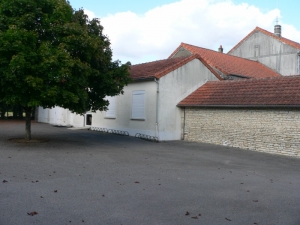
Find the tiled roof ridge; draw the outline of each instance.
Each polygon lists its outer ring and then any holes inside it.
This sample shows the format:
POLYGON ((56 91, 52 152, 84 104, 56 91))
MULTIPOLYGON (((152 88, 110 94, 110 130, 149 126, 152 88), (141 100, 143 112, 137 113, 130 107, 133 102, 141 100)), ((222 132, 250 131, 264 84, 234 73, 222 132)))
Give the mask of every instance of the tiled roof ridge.
MULTIPOLYGON (((137 66, 146 64, 151 63, 164 61, 167 59, 160 59, 156 60, 147 62, 140 63, 132 65, 130 66, 137 66)), ((183 56, 181 57, 177 57, 180 58, 187 58, 190 56, 183 56)))
MULTIPOLYGON (((167 61, 171 60, 173 59, 159 59, 161 60, 156 60, 148 62, 142 63, 131 65, 130 69, 132 70, 136 68, 136 67, 140 67, 147 66, 147 64, 155 64, 159 63, 157 64, 163 63, 167 61)), ((170 66, 167 66, 167 68, 161 70, 157 72, 158 71, 154 72, 154 70, 151 75, 151 76, 148 75, 144 77, 145 76, 141 77, 136 77, 132 79, 138 79, 138 80, 142 78, 143 79, 152 77, 150 78, 159 78, 156 76, 162 72, 160 71, 164 71, 170 68, 170 66)), ((177 60, 178 62, 178 59, 181 61, 185 59, 189 58, 189 56, 184 56, 182 57, 178 57, 177 60)), ((166 74, 161 74, 161 76, 160 77, 164 75, 166 74)), ((175 63, 177 65, 178 63, 179 62, 175 63)))
MULTIPOLYGON (((257 81, 270 80, 287 79, 300 79, 300 75, 290 75, 288 76, 272 77, 257 78, 245 79, 229 80, 223 80, 222 83, 228 82, 233 83, 243 82, 247 82, 249 83, 251 81, 255 82, 257 81)), ((207 83, 214 83, 217 81, 207 81, 207 83)))
POLYGON ((182 60, 164 69, 153 74, 156 78, 159 78, 176 69, 180 67, 194 59, 193 55, 189 56, 179 57, 177 58, 182 58, 182 60))
POLYGON ((182 41, 181 43, 171 54, 168 58, 169 59, 173 57, 179 50, 182 46, 182 44, 184 44, 182 41))
MULTIPOLYGON (((223 80, 221 76, 202 58, 197 54, 192 54, 194 55, 179 57, 175 58, 171 58, 153 61, 144 63, 136 64, 131 66, 133 69, 136 65, 136 67, 147 66, 147 64, 153 64, 158 63, 158 64, 170 61, 172 63, 170 64, 165 66, 161 68, 157 71, 153 71, 151 74, 151 76, 145 76, 149 78, 151 78, 150 77, 158 79, 171 72, 177 69, 195 59, 197 59, 203 63, 219 80, 223 80)), ((136 77, 138 78, 132 78, 135 79, 141 79, 141 77, 136 77)))
POLYGON ((223 80, 223 78, 214 70, 213 69, 202 57, 197 54, 193 54, 193 55, 186 57, 182 57, 183 59, 182 61, 178 62, 175 64, 169 67, 154 74, 155 77, 158 78, 159 78, 174 70, 179 68, 180 67, 193 60, 193 59, 197 59, 201 61, 219 80, 223 80))
MULTIPOLYGON (((191 47, 189 46, 202 49, 210 51, 218 54, 222 54, 222 56, 224 56, 232 58, 236 58, 240 60, 247 61, 258 64, 266 69, 270 69, 270 68, 263 64, 257 61, 254 61, 250 59, 247 59, 232 55, 230 55, 222 53, 209 49, 193 45, 185 43, 182 42, 180 46, 181 47, 185 47, 188 51, 192 52, 192 50, 188 48, 191 47)), ((216 65, 215 64, 211 62, 206 62, 210 65, 221 71, 223 74, 228 75, 229 75, 228 73, 221 68, 216 65)), ((276 71, 273 72, 277 73, 276 71)))
POLYGON ((195 54, 195 58, 199 59, 215 76, 220 80, 224 80, 209 64, 208 62, 199 55, 197 54, 195 54))
MULTIPOLYGON (((218 54, 222 54, 226 56, 227 58, 227 56, 240 59, 243 60, 254 62, 258 63, 259 64, 264 65, 260 63, 260 62, 249 59, 243 58, 238 56, 230 55, 223 53, 210 49, 205 48, 193 45, 185 43, 181 43, 185 45, 194 47, 199 48, 206 50, 211 51, 218 54)), ((192 50, 186 49, 190 51, 192 50)))
POLYGON ((254 30, 253 30, 244 38, 227 53, 228 54, 229 54, 242 44, 243 42, 251 36, 257 31, 260 31, 265 34, 278 40, 287 44, 300 50, 300 43, 293 41, 289 39, 283 37, 279 37, 273 33, 266 30, 257 26, 254 30))

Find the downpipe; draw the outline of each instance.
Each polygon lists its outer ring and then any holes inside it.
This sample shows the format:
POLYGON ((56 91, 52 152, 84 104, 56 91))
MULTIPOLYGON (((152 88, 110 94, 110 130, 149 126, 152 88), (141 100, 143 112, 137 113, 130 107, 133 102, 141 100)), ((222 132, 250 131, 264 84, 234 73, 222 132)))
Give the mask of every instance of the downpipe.
POLYGON ((155 132, 155 136, 159 142, 160 139, 159 136, 159 125, 158 120, 159 112, 158 114, 159 110, 159 107, 158 109, 159 105, 159 82, 155 77, 154 80, 156 82, 157 86, 156 101, 156 117, 155 132))

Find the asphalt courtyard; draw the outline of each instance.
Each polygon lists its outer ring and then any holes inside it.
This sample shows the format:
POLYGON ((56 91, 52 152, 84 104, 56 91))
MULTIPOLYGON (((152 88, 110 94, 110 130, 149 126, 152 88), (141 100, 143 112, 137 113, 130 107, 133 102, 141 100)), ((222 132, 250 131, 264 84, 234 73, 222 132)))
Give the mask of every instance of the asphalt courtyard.
POLYGON ((0 121, 0 225, 9 225, 45 224, 53 225, 67 224, 116 225, 183 225, 187 224, 220 225, 228 224, 247 225, 300 225, 300 159, 291 158, 220 146, 182 141, 154 143, 130 137, 85 130, 72 130, 39 123, 32 123, 32 132, 33 138, 47 139, 47 142, 33 143, 18 143, 8 140, 12 138, 20 138, 24 136, 24 122, 8 121, 0 121))

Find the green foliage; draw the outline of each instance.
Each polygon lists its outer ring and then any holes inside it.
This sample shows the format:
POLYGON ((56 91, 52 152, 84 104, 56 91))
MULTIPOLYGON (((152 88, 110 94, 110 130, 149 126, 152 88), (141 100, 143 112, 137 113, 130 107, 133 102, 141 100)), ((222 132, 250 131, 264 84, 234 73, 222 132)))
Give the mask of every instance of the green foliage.
POLYGON ((83 113, 88 110, 101 110, 106 109, 108 102, 102 99, 106 96, 113 96, 122 93, 123 88, 129 81, 129 63, 123 65, 118 61, 112 62, 112 53, 109 40, 103 33, 103 28, 98 19, 89 20, 82 9, 74 11, 67 0, 0 0, 0 101, 10 105, 21 105, 26 109, 38 106, 49 107, 58 106, 69 108, 72 112, 83 113))

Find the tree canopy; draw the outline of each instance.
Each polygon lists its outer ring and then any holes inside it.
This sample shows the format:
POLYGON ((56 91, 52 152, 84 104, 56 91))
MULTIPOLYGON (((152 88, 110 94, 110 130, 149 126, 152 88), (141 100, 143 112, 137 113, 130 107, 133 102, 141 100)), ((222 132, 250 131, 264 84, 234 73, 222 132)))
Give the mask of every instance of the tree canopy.
POLYGON ((48 107, 59 106, 70 109, 72 112, 83 113, 89 110, 105 110, 108 104, 104 98, 122 93, 123 88, 129 81, 129 67, 130 63, 122 64, 118 61, 112 61, 112 51, 110 47, 110 42, 107 36, 103 34, 103 27, 98 19, 89 20, 82 9, 74 10, 68 1, 64 0, 0 0, 0 101, 12 105, 20 104, 25 110, 26 114, 37 106, 48 107))

